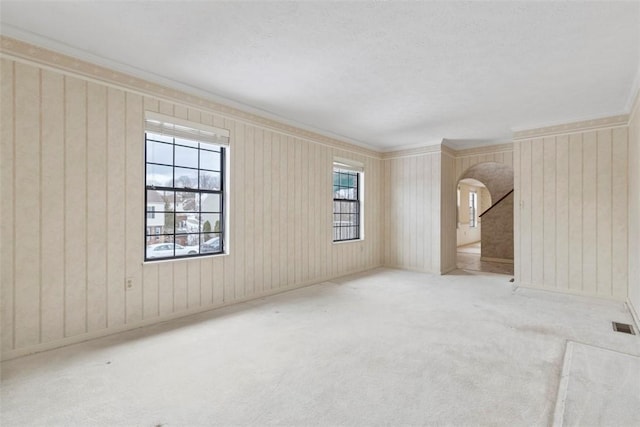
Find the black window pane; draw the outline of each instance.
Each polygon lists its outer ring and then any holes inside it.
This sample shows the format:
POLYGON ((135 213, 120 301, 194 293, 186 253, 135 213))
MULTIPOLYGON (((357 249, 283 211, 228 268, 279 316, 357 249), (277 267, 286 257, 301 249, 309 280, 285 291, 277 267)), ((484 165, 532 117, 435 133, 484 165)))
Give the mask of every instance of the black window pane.
POLYGON ((214 193, 202 193, 201 196, 201 212, 221 212, 221 195, 214 193))
POLYGON ((191 188, 195 189, 198 188, 198 169, 188 169, 176 167, 175 170, 175 188, 191 188))
POLYGON ((169 258, 174 256, 174 249, 173 236, 166 236, 148 236, 147 239, 146 254, 146 258, 150 259, 169 258))
POLYGON ((206 150, 200 150, 200 168, 210 170, 219 171, 221 170, 220 165, 220 153, 206 150))
POLYGON ((175 165, 180 166, 192 168, 198 168, 198 150, 193 148, 184 147, 176 145, 175 148, 175 165))
POLYGON ((173 165, 173 145, 164 143, 156 142, 148 142, 146 149, 147 162, 156 163, 160 163, 168 165, 173 165))
POLYGON ((146 186, 173 187, 173 168, 170 166, 164 166, 149 164, 147 164, 146 169, 146 186))
POLYGON ((169 212, 174 210, 174 191, 167 191, 147 190, 147 213, 151 210, 160 211, 169 211, 169 212))
POLYGON ((221 174, 218 172, 200 171, 200 189, 204 190, 208 190, 221 191, 221 174))
POLYGON ((176 212, 196 212, 200 211, 200 194, 196 192, 188 191, 176 191, 176 212))

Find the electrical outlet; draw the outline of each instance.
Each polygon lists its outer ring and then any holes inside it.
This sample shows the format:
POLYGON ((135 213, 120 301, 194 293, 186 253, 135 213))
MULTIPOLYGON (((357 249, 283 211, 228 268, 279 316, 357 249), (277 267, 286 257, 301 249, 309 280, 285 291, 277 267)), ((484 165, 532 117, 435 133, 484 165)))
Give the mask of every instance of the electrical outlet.
POLYGON ((131 290, 133 287, 133 278, 131 277, 127 277, 125 281, 125 290, 131 290))

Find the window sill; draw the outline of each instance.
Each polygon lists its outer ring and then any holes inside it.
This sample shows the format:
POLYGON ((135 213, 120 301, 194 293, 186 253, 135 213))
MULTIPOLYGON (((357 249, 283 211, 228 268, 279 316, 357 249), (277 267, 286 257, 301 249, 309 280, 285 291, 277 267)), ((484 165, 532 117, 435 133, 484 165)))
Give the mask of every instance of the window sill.
POLYGON ((333 241, 332 244, 336 245, 352 243, 364 242, 364 238, 360 238, 360 239, 347 240, 339 241, 333 241))
POLYGON ((219 257, 229 256, 229 253, 222 253, 218 254, 205 255, 194 257, 172 258, 153 260, 145 260, 141 263, 144 265, 149 264, 155 264, 173 262, 188 261, 206 259, 214 258, 219 257))

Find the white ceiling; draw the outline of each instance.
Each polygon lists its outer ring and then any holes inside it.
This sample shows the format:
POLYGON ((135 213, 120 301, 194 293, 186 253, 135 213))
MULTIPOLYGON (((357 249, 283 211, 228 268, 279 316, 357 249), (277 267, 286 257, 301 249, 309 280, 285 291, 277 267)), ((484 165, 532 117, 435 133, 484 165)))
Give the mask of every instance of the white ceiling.
POLYGON ((383 150, 439 143, 444 137, 455 149, 510 140, 512 130, 627 113, 640 58, 640 2, 631 2, 261 2, 63 2, 1 1, 0 10, 1 33, 82 58, 164 84, 253 111, 316 131, 383 150))

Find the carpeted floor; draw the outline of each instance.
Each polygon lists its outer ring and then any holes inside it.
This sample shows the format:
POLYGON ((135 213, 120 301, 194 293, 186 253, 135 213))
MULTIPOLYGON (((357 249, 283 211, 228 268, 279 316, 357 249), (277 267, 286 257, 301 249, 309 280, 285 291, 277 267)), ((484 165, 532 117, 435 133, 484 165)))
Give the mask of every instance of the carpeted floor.
MULTIPOLYGON (((523 289, 514 290, 507 276, 475 274, 459 270, 450 275, 440 276, 395 270, 379 269, 275 296, 2 363, 2 426, 124 426, 277 425, 296 426, 319 425, 438 425, 547 426, 553 422, 567 339, 633 355, 640 355, 640 338, 611 331, 611 321, 632 322, 623 303, 523 289)), ((601 420, 580 418, 582 425, 615 425, 618 419, 601 420)), ((600 366, 599 370, 615 372, 617 366, 600 366)))

